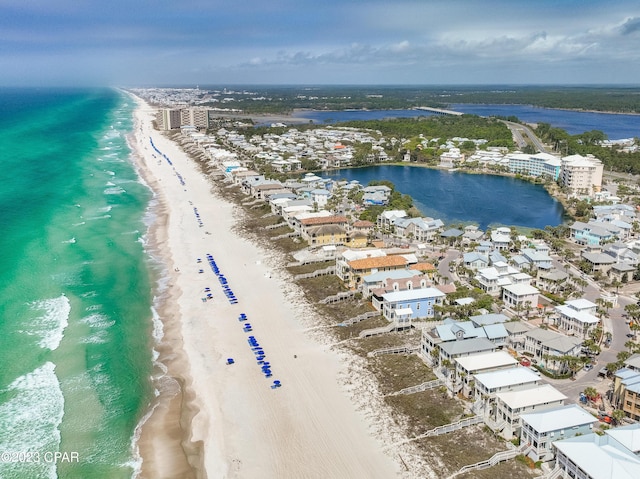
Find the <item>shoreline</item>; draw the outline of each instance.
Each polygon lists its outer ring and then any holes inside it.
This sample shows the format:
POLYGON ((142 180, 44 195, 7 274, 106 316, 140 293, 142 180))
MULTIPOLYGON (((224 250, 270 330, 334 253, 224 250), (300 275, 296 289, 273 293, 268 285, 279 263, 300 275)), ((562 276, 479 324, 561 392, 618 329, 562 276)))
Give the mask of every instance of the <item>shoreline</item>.
POLYGON ((165 333, 157 346, 158 362, 168 368, 164 375, 161 367, 155 368, 154 385, 160 392, 146 421, 142 424, 138 446, 142 462, 139 478, 181 477, 195 478, 220 477, 398 477, 399 464, 383 451, 383 444, 371 434, 370 418, 356 408, 339 380, 349 362, 305 330, 319 323, 297 289, 279 270, 279 257, 235 233, 236 208, 217 193, 195 163, 173 142, 151 127, 150 107, 136 96, 137 101, 135 135, 140 173, 153 191, 161 213, 150 231, 152 249, 157 252, 169 276, 165 294, 159 300, 158 313, 165 333), (240 312, 246 313, 273 368, 273 378, 265 379, 247 342, 247 335, 237 317, 240 312), (239 304, 229 304, 204 257, 211 253, 239 299, 239 304), (158 149, 172 159, 172 165, 152 152, 149 140, 150 135, 158 149), (204 287, 211 287, 212 300, 203 301, 204 287), (271 389, 272 379, 282 380, 283 388, 271 389), (236 364, 226 365, 226 357, 233 357, 236 364), (198 212, 202 225, 197 223, 194 211, 198 212))

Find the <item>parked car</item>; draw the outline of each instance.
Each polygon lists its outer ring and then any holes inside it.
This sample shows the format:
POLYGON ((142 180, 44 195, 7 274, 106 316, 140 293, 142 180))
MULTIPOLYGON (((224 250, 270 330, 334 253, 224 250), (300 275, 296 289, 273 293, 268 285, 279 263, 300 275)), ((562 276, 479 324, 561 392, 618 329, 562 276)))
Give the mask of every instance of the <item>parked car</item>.
POLYGON ((585 364, 584 369, 585 371, 589 371, 593 369, 593 364, 592 364, 588 363, 590 364, 585 364))

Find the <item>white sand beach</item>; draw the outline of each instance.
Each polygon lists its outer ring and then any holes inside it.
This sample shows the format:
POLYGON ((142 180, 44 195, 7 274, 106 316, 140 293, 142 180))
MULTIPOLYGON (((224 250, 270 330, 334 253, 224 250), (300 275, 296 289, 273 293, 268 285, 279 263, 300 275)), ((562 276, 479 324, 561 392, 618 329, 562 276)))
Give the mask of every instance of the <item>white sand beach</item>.
POLYGON ((398 464, 383 451, 384 444, 373 437, 371 424, 349 399, 338 378, 345 367, 337 354, 305 333, 311 311, 293 296, 285 280, 269 267, 268 253, 231 230, 236 221, 234 205, 213 194, 210 183, 181 149, 152 127, 152 109, 138 99, 135 136, 140 172, 155 192, 159 205, 159 219, 152 231, 151 246, 165 264, 171 278, 159 312, 165 334, 157 349, 167 372, 159 382, 159 403, 143 426, 138 448, 143 459, 141 478, 202 478, 390 478, 400 476, 398 464), (239 301, 231 305, 206 259, 207 253, 212 255, 239 301), (263 348, 274 375, 266 379, 247 340, 252 334, 263 348), (245 312, 254 331, 247 334, 237 316, 245 312), (170 158, 172 165, 151 149, 150 136, 156 147, 170 158), (210 287, 213 299, 203 302, 206 287, 210 287), (272 389, 273 380, 280 380, 283 387, 272 389), (226 358, 234 358, 235 364, 227 365, 226 358), (194 209, 199 213, 200 225, 194 209))

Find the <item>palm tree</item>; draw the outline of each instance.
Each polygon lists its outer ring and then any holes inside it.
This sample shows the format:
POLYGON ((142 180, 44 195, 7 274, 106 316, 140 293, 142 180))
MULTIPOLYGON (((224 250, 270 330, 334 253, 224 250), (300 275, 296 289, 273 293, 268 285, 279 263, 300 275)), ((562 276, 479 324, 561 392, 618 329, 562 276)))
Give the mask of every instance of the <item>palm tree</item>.
POLYGON ((591 401, 594 402, 598 399, 599 395, 598 391, 593 387, 586 387, 584 391, 585 396, 591 401))
POLYGON ((616 425, 621 423, 622 422, 626 415, 624 411, 619 409, 615 409, 612 413, 611 415, 616 425))

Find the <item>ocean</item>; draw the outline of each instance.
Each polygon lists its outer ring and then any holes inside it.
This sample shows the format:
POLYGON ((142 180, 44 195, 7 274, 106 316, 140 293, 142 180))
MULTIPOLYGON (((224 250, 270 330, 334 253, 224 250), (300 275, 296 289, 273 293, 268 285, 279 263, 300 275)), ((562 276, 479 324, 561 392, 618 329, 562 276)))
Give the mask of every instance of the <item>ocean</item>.
POLYGON ((134 445, 135 431, 154 394, 150 379, 152 368, 152 292, 159 270, 145 250, 145 234, 151 220, 148 207, 153 195, 137 176, 126 139, 133 128, 132 114, 135 103, 126 94, 114 89, 76 90, 0 89, 0 151, 2 184, 0 200, 0 479, 68 478, 131 478, 139 464, 134 445))

